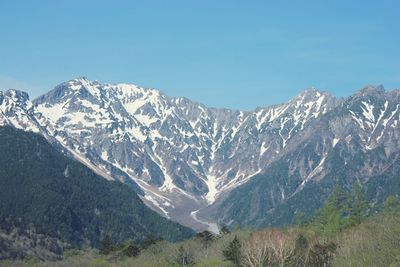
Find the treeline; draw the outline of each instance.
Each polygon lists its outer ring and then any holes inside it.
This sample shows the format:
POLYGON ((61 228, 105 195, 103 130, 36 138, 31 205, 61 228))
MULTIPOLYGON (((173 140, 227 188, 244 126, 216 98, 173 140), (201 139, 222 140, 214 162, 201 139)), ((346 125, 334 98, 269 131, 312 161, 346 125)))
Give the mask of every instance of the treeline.
MULTIPOLYGON (((55 262, 54 266, 62 267, 71 266, 129 266, 152 267, 156 266, 231 267, 254 267, 275 266, 290 267, 367 266, 400 266, 400 208, 400 200, 395 196, 391 196, 381 205, 368 205, 360 186, 357 182, 350 191, 337 186, 325 203, 311 218, 304 218, 301 213, 296 215, 297 220, 292 226, 285 228, 254 230, 246 228, 238 228, 232 231, 226 227, 222 227, 220 234, 216 235, 206 231, 197 234, 192 238, 181 242, 173 243, 148 235, 140 242, 132 240, 120 243, 116 241, 109 235, 102 236, 99 250, 69 250, 64 255, 64 260, 55 262)), ((22 262, 17 264, 13 262, 14 266, 31 266, 22 262)), ((45 262, 42 266, 53 266, 53 263, 45 262)), ((2 265, 9 266, 9 262, 2 265)))
MULTIPOLYGON (((371 216, 397 218, 400 210, 400 202, 396 197, 390 196, 382 206, 370 206, 366 200, 360 184, 355 182, 352 189, 348 191, 337 185, 324 204, 311 218, 306 218, 300 213, 296 214, 296 222, 292 227, 276 229, 253 230, 249 229, 236 230, 232 234, 227 227, 222 227, 219 236, 206 231, 199 233, 191 240, 176 244, 169 244, 174 249, 158 251, 157 256, 163 255, 166 266, 235 266, 252 267, 275 266, 300 267, 339 266, 334 263, 343 257, 343 248, 346 242, 341 240, 341 236, 345 236, 356 229, 360 229, 363 222, 370 220, 371 216)), ((113 252, 109 250, 110 244, 109 238, 105 237, 102 244, 102 253, 138 257, 141 253, 146 255, 150 247, 154 252, 154 246, 163 242, 152 238, 144 245, 127 244, 113 247, 113 252)))

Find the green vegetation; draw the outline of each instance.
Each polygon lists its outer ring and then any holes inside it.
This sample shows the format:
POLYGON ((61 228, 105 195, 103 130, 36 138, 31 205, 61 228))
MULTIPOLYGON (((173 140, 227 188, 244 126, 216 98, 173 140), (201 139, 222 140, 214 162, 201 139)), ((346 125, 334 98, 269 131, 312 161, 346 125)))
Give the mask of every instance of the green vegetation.
MULTIPOLYGON (((167 220, 145 206, 133 190, 120 182, 111 182, 99 176, 82 164, 65 156, 48 143, 43 137, 33 133, 21 131, 11 127, 0 127, 0 230, 10 224, 17 224, 21 230, 27 229, 33 225, 37 231, 64 241, 74 248, 92 247, 99 248, 102 237, 109 235, 109 242, 120 243, 128 239, 139 242, 145 239, 149 234, 171 241, 181 240, 193 236, 193 231, 176 223, 167 220)), ((6 244, 0 240, 0 247, 6 244)))
POLYGON ((356 181, 351 192, 347 192, 338 186, 335 187, 331 195, 323 206, 316 212, 316 216, 308 223, 316 232, 326 235, 331 235, 335 234, 339 231, 358 224, 368 215, 369 207, 366 201, 360 184, 356 181))
POLYGON ((0 266, 103 266, 133 266, 143 267, 166 266, 175 267, 179 266, 206 267, 220 266, 225 267, 254 267, 259 266, 310 267, 329 266, 338 267, 387 266, 391 267, 400 266, 400 201, 395 196, 390 196, 383 205, 374 209, 379 212, 367 217, 368 211, 373 210, 362 203, 362 193, 355 188, 350 193, 337 188, 321 210, 305 226, 295 226, 283 229, 244 230, 226 231, 217 236, 205 231, 188 240, 174 243, 162 240, 156 240, 149 236, 142 245, 129 241, 118 245, 110 244, 106 236, 104 242, 104 248, 110 249, 106 255, 103 251, 73 251, 68 253, 63 260, 55 262, 36 262, 29 258, 24 261, 8 262, 0 262, 0 266), (326 222, 322 228, 321 221, 326 222))
POLYGON ((233 262, 234 264, 239 265, 240 263, 240 256, 241 244, 237 236, 235 236, 233 240, 229 243, 228 247, 224 250, 223 249, 223 254, 225 259, 233 262))

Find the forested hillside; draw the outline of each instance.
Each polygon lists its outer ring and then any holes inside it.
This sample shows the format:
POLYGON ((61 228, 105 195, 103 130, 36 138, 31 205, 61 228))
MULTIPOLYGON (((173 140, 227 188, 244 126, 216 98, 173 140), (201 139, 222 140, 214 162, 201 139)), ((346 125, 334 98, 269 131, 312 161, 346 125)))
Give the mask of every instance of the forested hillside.
MULTIPOLYGON (((119 182, 111 182, 97 175, 84 165, 61 154, 40 135, 5 126, 0 128, 0 218, 9 222, 18 222, 18 225, 33 225, 36 230, 47 235, 58 238, 76 247, 82 247, 89 246, 98 247, 101 239, 108 234, 114 242, 119 242, 129 239, 137 241, 143 240, 147 235, 153 235, 167 240, 174 241, 187 238, 193 235, 193 231, 178 224, 167 220, 145 206, 137 195, 127 186, 119 182)), ((4 241, 0 236, 0 242, 4 241)))

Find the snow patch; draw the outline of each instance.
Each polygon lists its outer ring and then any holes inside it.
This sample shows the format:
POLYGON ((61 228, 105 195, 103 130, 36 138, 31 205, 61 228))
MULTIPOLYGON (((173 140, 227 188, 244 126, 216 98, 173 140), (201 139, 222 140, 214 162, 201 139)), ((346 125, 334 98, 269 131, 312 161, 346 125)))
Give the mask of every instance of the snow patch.
POLYGON ((199 210, 195 210, 190 213, 190 216, 196 221, 200 223, 208 226, 208 230, 213 233, 215 234, 219 234, 219 228, 217 224, 198 219, 197 216, 197 214, 199 210))
POLYGON ((335 147, 340 140, 340 138, 334 138, 332 141, 332 147, 335 147))
POLYGON ((268 150, 270 146, 265 147, 265 143, 264 141, 261 145, 260 150, 260 157, 268 150))
POLYGON ((364 106, 365 107, 361 106, 361 108, 363 112, 363 116, 367 119, 372 122, 375 122, 375 118, 373 112, 374 106, 364 101, 361 102, 364 106))
POLYGON ((170 216, 169 216, 167 211, 160 205, 159 204, 156 200, 154 200, 152 196, 146 194, 144 197, 144 198, 150 202, 164 213, 167 218, 170 219, 170 216))
POLYGON ((206 180, 204 180, 208 188, 208 191, 206 195, 205 194, 205 198, 209 204, 211 204, 216 200, 216 196, 218 192, 216 180, 217 180, 216 176, 212 175, 208 175, 206 180))

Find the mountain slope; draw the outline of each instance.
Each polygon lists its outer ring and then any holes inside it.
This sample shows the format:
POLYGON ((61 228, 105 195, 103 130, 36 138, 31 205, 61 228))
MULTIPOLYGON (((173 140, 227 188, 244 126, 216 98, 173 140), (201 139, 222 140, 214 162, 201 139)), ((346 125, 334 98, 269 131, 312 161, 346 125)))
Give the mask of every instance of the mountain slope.
POLYGON ((375 88, 367 87, 346 100, 330 112, 321 117, 321 119, 310 124, 308 129, 304 129, 301 137, 293 144, 291 149, 282 154, 281 158, 268 166, 263 172, 253 177, 250 182, 232 191, 229 196, 205 211, 222 223, 236 223, 257 226, 273 226, 285 224, 292 222, 295 212, 300 212, 310 215, 322 204, 336 184, 349 189, 357 181, 361 182, 371 203, 381 202, 390 194, 400 194, 400 181, 398 173, 400 169, 399 153, 400 149, 398 120, 399 116, 400 95, 399 91, 386 92, 381 87, 375 88))
POLYGON ((276 160, 281 152, 299 132, 311 122, 335 107, 337 100, 329 94, 319 92, 313 89, 307 90, 289 103, 265 108, 259 108, 252 112, 208 108, 184 98, 171 98, 156 90, 141 88, 133 85, 121 84, 111 85, 90 81, 85 78, 79 78, 61 84, 50 92, 33 101, 33 107, 30 111, 37 120, 47 136, 55 137, 64 147, 88 161, 107 175, 123 181, 135 181, 144 192, 143 199, 146 203, 165 216, 197 229, 205 228, 192 216, 195 211, 214 203, 216 199, 224 195, 234 188, 247 182, 249 178, 265 169, 268 164, 276 160))
MULTIPOLYGON (((348 186, 359 179, 371 193, 370 201, 379 201, 379 193, 370 190, 367 184, 374 177, 384 176, 397 159, 399 152, 400 90, 387 91, 380 86, 368 86, 346 99, 338 99, 328 93, 311 88, 304 91, 287 103, 246 111, 210 108, 185 98, 172 98, 154 89, 148 89, 129 84, 102 84, 82 77, 60 84, 48 93, 30 102, 22 92, 9 91, 0 96, 0 123, 13 125, 19 128, 39 132, 51 142, 107 179, 122 181, 137 191, 144 202, 162 215, 198 230, 216 227, 206 221, 217 221, 229 224, 240 223, 255 225, 273 225, 291 222, 294 211, 300 208, 300 201, 307 214, 319 205, 331 188, 331 184, 338 183, 348 186), (284 208, 291 203, 293 208, 284 208), (285 210, 288 215, 280 215, 285 210)), ((390 176, 389 180, 396 181, 390 176)))
POLYGON ((98 246, 101 238, 106 234, 111 235, 114 241, 121 241, 131 239, 139 241, 149 234, 162 237, 168 240, 178 240, 189 237, 193 234, 191 230, 165 219, 145 206, 133 190, 119 182, 108 181, 94 173, 88 168, 80 163, 65 156, 52 146, 41 136, 33 133, 21 131, 9 126, 1 126, 0 131, 0 183, 0 218, 6 218, 17 219, 32 224, 51 236, 57 237, 74 246, 98 246))

